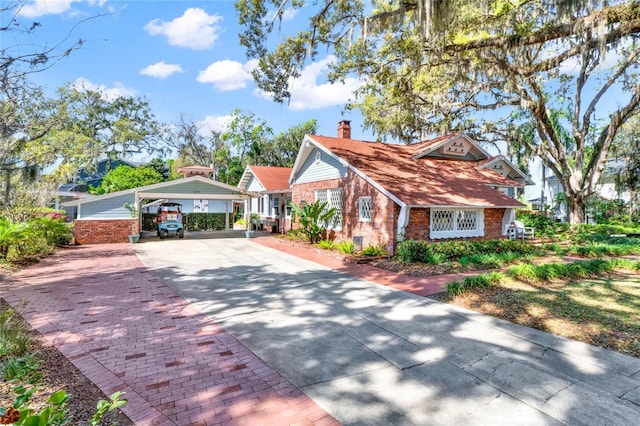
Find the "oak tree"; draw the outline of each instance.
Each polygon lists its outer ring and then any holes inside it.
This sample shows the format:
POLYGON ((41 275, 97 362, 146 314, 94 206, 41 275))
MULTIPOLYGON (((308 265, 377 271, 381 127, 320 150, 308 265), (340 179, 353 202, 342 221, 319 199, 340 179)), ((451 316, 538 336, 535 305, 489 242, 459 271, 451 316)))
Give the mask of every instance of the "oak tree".
POLYGON ((362 110, 366 126, 383 138, 392 137, 411 143, 435 134, 460 130, 486 142, 506 142, 510 153, 521 156, 536 155, 560 179, 565 195, 571 223, 584 221, 586 202, 594 193, 610 153, 611 146, 621 126, 637 113, 640 100, 638 35, 640 31, 640 1, 576 0, 395 0, 375 1, 370 5, 358 0, 236 0, 242 30, 240 37, 248 56, 260 60, 253 75, 259 87, 279 101, 287 101, 291 79, 300 75, 301 68, 321 55, 332 54, 336 57, 330 77, 334 82, 356 74, 363 81, 350 106, 362 110), (292 9, 309 20, 303 28, 288 28, 292 23, 283 19, 292 9))

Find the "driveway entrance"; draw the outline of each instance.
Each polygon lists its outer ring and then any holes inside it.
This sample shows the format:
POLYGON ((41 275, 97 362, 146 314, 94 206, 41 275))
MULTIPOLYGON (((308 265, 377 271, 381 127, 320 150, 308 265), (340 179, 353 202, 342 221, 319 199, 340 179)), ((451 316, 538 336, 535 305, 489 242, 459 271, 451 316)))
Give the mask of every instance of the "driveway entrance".
POLYGON ((137 244, 134 250, 145 266, 179 294, 213 319, 343 424, 527 424, 635 424, 640 416, 640 360, 492 318, 355 278, 244 239, 217 239, 213 240, 166 240, 161 244, 137 244))

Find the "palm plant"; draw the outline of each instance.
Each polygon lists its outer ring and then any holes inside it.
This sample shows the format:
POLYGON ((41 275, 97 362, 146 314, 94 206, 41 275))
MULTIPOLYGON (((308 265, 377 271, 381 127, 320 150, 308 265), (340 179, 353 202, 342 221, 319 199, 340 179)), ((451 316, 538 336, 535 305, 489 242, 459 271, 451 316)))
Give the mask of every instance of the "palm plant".
POLYGON ((292 212, 292 221, 298 220, 302 234, 312 243, 317 243, 326 228, 324 224, 331 221, 337 212, 335 208, 327 208, 328 203, 317 200, 311 204, 303 200, 299 206, 290 201, 292 212))
POLYGON ((0 220, 0 259, 5 259, 9 251, 10 247, 21 240, 23 235, 24 227, 20 224, 14 224, 7 218, 2 217, 0 220))

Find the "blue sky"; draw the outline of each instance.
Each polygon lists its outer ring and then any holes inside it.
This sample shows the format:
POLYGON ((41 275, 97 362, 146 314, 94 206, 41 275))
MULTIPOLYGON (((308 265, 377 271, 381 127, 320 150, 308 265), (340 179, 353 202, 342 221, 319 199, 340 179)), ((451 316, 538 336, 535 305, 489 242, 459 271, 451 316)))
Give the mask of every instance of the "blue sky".
MULTIPOLYGON (((146 98, 160 121, 177 122, 182 113, 187 120, 201 123, 204 129, 222 129, 232 111, 237 108, 254 113, 268 123, 277 134, 293 126, 311 119, 318 120, 319 134, 335 136, 338 122, 343 119, 352 120, 352 138, 373 139, 372 135, 362 129, 362 117, 356 112, 343 113, 343 108, 358 83, 355 79, 334 86, 326 82, 327 64, 332 58, 322 57, 304 69, 301 78, 291 82, 292 99, 288 105, 275 103, 257 89, 249 74, 254 63, 248 62, 238 40, 239 28, 233 1, 179 1, 39 0, 29 1, 21 11, 20 19, 27 23, 37 21, 42 25, 25 45, 25 39, 6 39, 1 42, 24 46, 25 52, 34 46, 51 46, 69 37, 70 41, 83 39, 83 47, 44 72, 33 74, 31 79, 51 92, 66 83, 103 90, 106 96, 123 95, 146 98)), ((288 14, 289 24, 304 25, 304 18, 288 14)))

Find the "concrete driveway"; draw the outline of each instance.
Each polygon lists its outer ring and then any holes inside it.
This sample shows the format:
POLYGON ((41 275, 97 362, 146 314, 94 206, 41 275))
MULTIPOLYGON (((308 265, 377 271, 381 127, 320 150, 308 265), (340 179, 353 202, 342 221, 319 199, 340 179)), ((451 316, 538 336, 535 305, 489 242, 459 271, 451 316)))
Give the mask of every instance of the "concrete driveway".
POLYGON ((510 424, 549 424, 622 425, 637 424, 640 418, 640 360, 541 332, 357 279, 245 239, 185 240, 141 243, 135 246, 135 252, 146 267, 179 294, 213 319, 343 424, 383 425, 398 424, 510 424))

